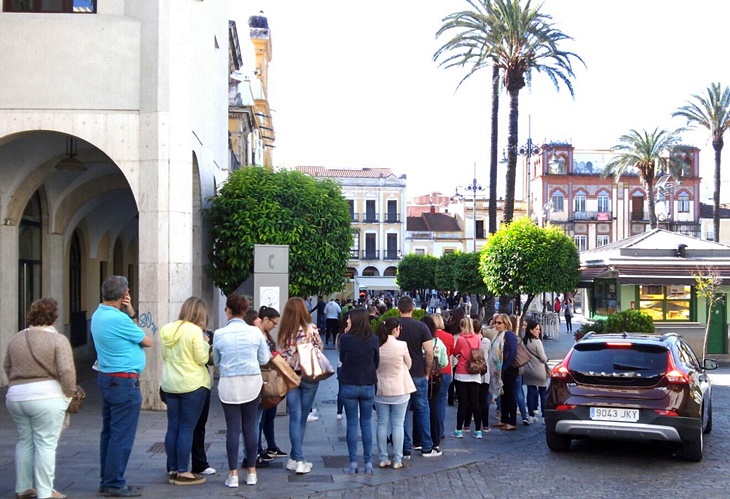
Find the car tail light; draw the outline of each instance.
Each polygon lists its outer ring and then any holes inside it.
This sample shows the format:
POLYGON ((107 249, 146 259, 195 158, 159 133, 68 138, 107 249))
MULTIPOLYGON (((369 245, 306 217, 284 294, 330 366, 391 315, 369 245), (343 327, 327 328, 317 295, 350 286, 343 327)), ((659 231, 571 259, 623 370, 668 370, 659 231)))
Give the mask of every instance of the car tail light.
POLYGON ((570 376, 570 372, 568 366, 569 361, 572 354, 572 349, 561 363, 554 367, 551 372, 551 378, 560 379, 565 379, 570 376))
POLYGON ((578 405, 560 404, 556 406, 555 409, 561 411, 572 410, 576 408, 577 406, 578 405))
POLYGON ((630 342, 608 342, 607 341, 606 346, 612 348, 630 348, 634 345, 630 342))
POLYGON ((671 351, 667 351, 668 363, 667 372, 665 373, 665 377, 669 383, 676 384, 689 384, 690 380, 688 374, 680 369, 676 365, 671 351))
POLYGON ((668 416, 677 417, 678 415, 679 414, 675 411, 669 410, 656 410, 655 408, 655 412, 660 415, 663 416, 668 416))

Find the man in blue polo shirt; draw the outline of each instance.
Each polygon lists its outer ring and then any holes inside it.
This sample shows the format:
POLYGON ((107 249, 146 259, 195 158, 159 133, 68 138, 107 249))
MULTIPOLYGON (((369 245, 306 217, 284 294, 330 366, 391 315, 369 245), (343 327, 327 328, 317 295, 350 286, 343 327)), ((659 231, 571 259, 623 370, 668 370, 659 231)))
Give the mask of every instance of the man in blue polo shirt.
POLYGON ((135 322, 137 318, 131 302, 127 278, 120 276, 109 276, 102 284, 102 302, 91 318, 91 332, 97 353, 99 374, 98 382, 103 402, 102 409, 103 423, 100 440, 100 492, 109 497, 132 497, 142 495, 139 490, 126 485, 124 475, 134 441, 142 402, 142 398, 139 386, 139 376, 146 365, 146 357, 143 348, 152 346, 152 340, 135 322))

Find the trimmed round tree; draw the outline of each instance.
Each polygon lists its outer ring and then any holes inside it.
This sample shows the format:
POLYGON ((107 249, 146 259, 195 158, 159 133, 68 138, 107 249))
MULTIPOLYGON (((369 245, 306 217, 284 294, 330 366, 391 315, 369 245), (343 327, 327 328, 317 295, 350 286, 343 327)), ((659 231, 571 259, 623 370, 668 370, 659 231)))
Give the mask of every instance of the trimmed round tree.
POLYGON ((424 255, 408 254, 403 257, 398 265, 396 281, 401 290, 412 292, 420 292, 437 287, 436 286, 435 270, 438 264, 438 259, 430 255, 424 255))
POLYGON ((480 270, 487 288, 494 296, 526 296, 522 317, 535 296, 540 293, 575 289, 580 277, 578 249, 572 240, 559 228, 549 224, 541 228, 524 216, 508 224, 503 225, 496 233, 489 237, 480 255, 480 270))
POLYGON ((287 170, 276 171, 261 167, 246 167, 233 172, 216 195, 210 198, 210 206, 203 210, 204 219, 210 227, 213 239, 209 268, 214 282, 226 294, 234 290, 252 274, 254 244, 289 245, 289 295, 294 296, 309 296, 315 294, 329 294, 343 290, 345 280, 345 273, 353 239, 349 206, 338 184, 328 179, 316 179, 297 171, 287 170))

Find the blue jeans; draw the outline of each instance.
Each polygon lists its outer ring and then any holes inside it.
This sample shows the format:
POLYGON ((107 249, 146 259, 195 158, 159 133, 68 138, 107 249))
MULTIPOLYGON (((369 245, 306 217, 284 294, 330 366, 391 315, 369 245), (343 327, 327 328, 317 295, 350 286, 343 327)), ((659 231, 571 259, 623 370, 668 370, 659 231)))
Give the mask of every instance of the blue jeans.
POLYGON ((278 448, 275 440, 274 423, 277 410, 277 405, 268 409, 263 410, 262 417, 259 426, 259 441, 258 445, 259 455, 265 451, 263 450, 278 448), (267 447, 264 449, 262 442, 262 432, 267 442, 267 447))
POLYGON ((375 393, 375 385, 358 385, 342 384, 342 393, 347 422, 347 430, 346 434, 348 449, 350 463, 357 463, 357 435, 358 419, 362 436, 364 464, 372 463, 372 411, 375 393))
POLYGON ((339 380, 341 367, 337 367, 338 389, 337 400, 336 404, 337 408, 337 414, 342 414, 343 412, 344 404, 342 396, 342 384, 339 380))
POLYGON ((398 463, 402 462, 403 455, 404 427, 405 416, 408 406, 408 402, 401 404, 386 404, 376 403, 377 421, 377 444, 380 461, 388 461, 387 440, 389 429, 391 431, 394 453, 393 463, 398 463))
POLYGON ((100 486, 110 488, 123 488, 126 484, 124 476, 135 438, 142 402, 142 398, 139 386, 139 380, 134 378, 121 378, 109 376, 100 373, 97 381, 102 397, 102 416, 103 420, 100 438, 100 486))
POLYGON ((439 426, 440 436, 445 434, 445 421, 446 409, 449 387, 451 384, 453 378, 451 375, 443 374, 443 378, 439 392, 437 408, 438 412, 439 426))
MULTIPOLYGON (((409 405, 413 407, 413 417, 417 419, 417 425, 421 433, 422 452, 429 452, 433 447, 433 443, 430 432, 430 410, 428 400, 428 379, 424 376, 422 377, 413 377, 412 379, 416 387, 416 392, 411 394, 409 405)), ((410 452, 412 449, 413 441, 404 422, 404 451, 410 452)))
POLYGON ((289 423, 289 433, 291 445, 291 449, 290 458, 296 461, 303 461, 304 459, 302 448, 308 414, 311 410, 319 384, 318 382, 312 382, 302 379, 299 387, 287 393, 287 402, 290 414, 289 423))
POLYGON ((547 387, 527 385, 527 404, 530 416, 534 416, 537 412, 538 402, 538 398, 539 398, 542 417, 544 417, 546 399, 547 387))
POLYGON ((525 396, 523 388, 523 380, 522 375, 518 375, 515 382, 515 389, 516 399, 520 414, 522 419, 525 420, 527 419, 528 415, 525 402, 525 396))
POLYGON ((167 469, 174 472, 183 473, 190 470, 189 466, 193 439, 193 434, 210 391, 207 387, 201 387, 191 392, 183 393, 166 393, 167 415, 168 426, 165 438, 165 448, 167 456, 167 469))
POLYGON ((51 497, 54 483, 56 462, 56 451, 66 413, 68 402, 62 397, 22 401, 6 401, 6 406, 14 421, 19 435, 19 440, 15 448, 15 456, 16 478, 15 490, 18 494, 36 487, 37 497, 51 497))

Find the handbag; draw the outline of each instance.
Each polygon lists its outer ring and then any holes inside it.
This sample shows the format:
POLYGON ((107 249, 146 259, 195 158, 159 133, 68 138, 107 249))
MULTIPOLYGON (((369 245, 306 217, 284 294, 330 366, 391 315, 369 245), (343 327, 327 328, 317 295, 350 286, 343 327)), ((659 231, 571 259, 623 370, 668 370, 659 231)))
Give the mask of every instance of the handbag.
POLYGON ((86 394, 82 387, 78 385, 76 385, 74 393, 69 404, 67 408, 67 412, 71 414, 75 414, 79 412, 83 407, 84 401, 86 397, 86 394))
MULTIPOLYGON (((84 400, 86 396, 84 389, 80 386, 76 385, 74 392, 67 408, 67 412, 71 414, 75 414, 79 412, 83 406, 84 400)), ((28 335, 28 330, 26 327, 25 334, 28 349, 35 362, 47 372, 52 379, 57 379, 49 369, 41 362, 38 359, 33 352, 28 335)))
POLYGON ((522 342, 518 340, 517 345, 517 354, 515 359, 512 364, 512 367, 517 368, 523 367, 525 365, 529 362, 531 358, 531 354, 522 342))
POLYGON ((297 344, 297 352, 298 352, 302 378, 311 382, 318 382, 326 379, 332 376, 335 372, 332 365, 323 353, 310 342, 297 344))
MULTIPOLYGON (((439 360, 434 354, 434 357, 429 375, 429 383, 440 383, 443 379, 443 374, 441 369, 446 366, 440 366, 439 360)), ((434 349, 436 348, 437 338, 434 338, 434 349)))
POLYGON ((295 372, 284 358, 277 352, 271 356, 269 364, 271 368, 277 371, 286 384, 286 393, 298 387, 300 384, 301 379, 295 372))
POLYGON ((266 366, 261 366, 261 372, 263 383, 261 393, 261 404, 264 409, 273 407, 283 400, 288 390, 285 380, 279 373, 269 362, 266 366))
POLYGON ((299 359, 299 364, 301 372, 301 377, 311 382, 318 382, 328 378, 334 374, 335 370, 332 365, 320 349, 319 349, 312 343, 313 337, 312 324, 307 328, 306 337, 307 341, 296 345, 297 352, 299 359))

